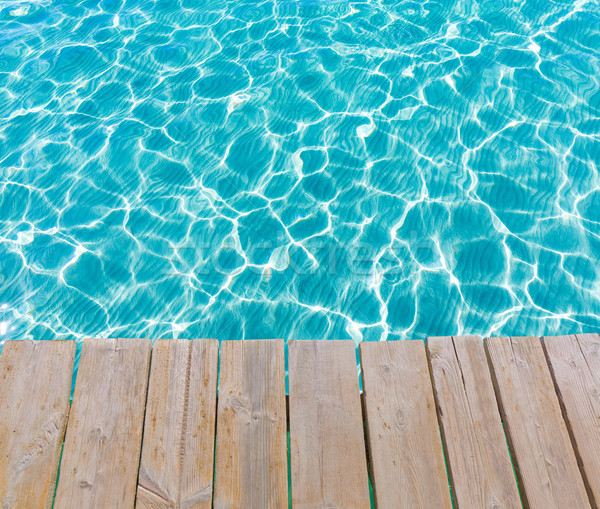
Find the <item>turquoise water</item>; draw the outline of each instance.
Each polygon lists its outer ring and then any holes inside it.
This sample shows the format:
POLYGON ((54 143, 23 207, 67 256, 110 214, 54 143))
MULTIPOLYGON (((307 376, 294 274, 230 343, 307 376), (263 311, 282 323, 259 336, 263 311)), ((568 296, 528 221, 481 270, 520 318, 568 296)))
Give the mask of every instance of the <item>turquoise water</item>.
POLYGON ((547 334, 600 330, 600 7, 599 1, 456 1, 452 2, 271 0, 267 1, 0 1, 0 341, 16 338, 157 337, 399 339, 465 333, 488 335, 547 334))

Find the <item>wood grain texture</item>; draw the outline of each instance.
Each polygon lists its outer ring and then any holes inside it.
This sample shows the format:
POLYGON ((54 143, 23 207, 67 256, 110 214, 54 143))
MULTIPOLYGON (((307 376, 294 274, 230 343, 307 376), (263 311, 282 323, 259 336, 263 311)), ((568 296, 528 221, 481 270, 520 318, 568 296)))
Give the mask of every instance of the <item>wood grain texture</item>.
POLYGON ((151 340, 137 339, 86 339, 83 344, 74 394, 65 440, 55 503, 55 509, 86 508, 129 508, 134 507, 151 350, 151 340))
POLYGON ((424 343, 420 341, 391 341, 385 342, 364 342, 360 344, 361 366, 368 432, 369 451, 373 473, 373 484, 375 499, 378 509, 409 509, 452 508, 449 486, 428 365, 424 343))
POLYGON ((185 508, 208 509, 212 506, 212 490, 219 346, 217 340, 160 339, 156 341, 153 348, 138 486, 136 508, 185 508))
POLYGON ((494 382, 523 495, 529 507, 543 509, 586 508, 590 507, 589 501, 559 404, 545 356, 539 338, 488 338, 485 342, 493 372, 494 382))
POLYGON ((294 509, 322 508, 370 508, 367 466, 354 341, 298 341, 289 341, 289 393, 292 502, 294 509))
POLYGON ((595 508, 600 502, 600 334, 582 334, 577 336, 543 337, 543 343, 567 424, 575 444, 589 495, 595 508))
POLYGON ((234 508, 286 508, 288 503, 286 418, 284 341, 280 340, 224 341, 221 345, 220 377, 217 425, 217 441, 214 504, 215 509, 234 508))
POLYGON ((492 382, 483 343, 479 337, 471 336, 429 338, 427 342, 438 411, 448 458, 448 466, 458 507, 467 508, 491 508, 495 507, 520 508, 521 503, 492 382))
POLYGON ((0 358, 0 505, 3 509, 20 508, 51 508, 61 450, 69 409, 69 403, 76 346, 73 341, 6 341, 0 358))

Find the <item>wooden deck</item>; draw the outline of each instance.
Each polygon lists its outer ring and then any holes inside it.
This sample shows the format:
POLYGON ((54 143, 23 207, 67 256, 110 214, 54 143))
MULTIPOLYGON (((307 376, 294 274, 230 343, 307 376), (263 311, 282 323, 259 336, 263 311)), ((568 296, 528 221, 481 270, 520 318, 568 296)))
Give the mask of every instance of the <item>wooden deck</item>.
POLYGON ((428 508, 597 508, 600 501, 600 335, 586 334, 577 336, 514 338, 443 337, 419 341, 362 343, 359 348, 363 395, 359 390, 358 356, 353 341, 235 341, 219 343, 215 340, 157 340, 111 339, 90 339, 83 342, 72 404, 70 398, 76 346, 71 341, 7 341, 0 357, 0 508, 15 508, 287 508, 428 508), (289 397, 286 393, 286 348, 287 352, 289 397))

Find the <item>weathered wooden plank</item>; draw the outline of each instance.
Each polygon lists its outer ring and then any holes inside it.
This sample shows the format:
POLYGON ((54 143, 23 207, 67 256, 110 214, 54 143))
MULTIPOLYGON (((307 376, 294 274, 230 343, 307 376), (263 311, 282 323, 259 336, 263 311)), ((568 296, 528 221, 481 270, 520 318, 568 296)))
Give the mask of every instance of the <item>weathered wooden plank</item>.
POLYGON ((494 382, 523 495, 529 507, 533 509, 568 508, 590 508, 589 501, 566 426, 561 413, 558 399, 539 338, 488 338, 485 343, 493 370, 494 382))
POLYGON ((452 506, 431 382, 424 343, 420 341, 395 341, 391 342, 364 342, 360 344, 361 367, 368 433, 369 451, 373 475, 373 484, 375 499, 378 509, 448 508, 452 506))
POLYGON ((543 342, 559 398, 561 400, 567 425, 575 442, 576 451, 579 456, 589 495, 596 505, 600 502, 600 334, 582 334, 577 336, 547 337, 543 338, 543 342))
POLYGON ((4 509, 15 508, 50 508, 52 504, 61 448, 67 420, 76 346, 73 341, 7 341, 0 356, 0 506, 4 509))
POLYGON ((226 508, 287 508, 288 500, 286 437, 285 370, 284 345, 283 340, 254 340, 250 341, 224 341, 221 345, 220 378, 217 425, 217 439, 214 508, 226 508))
POLYGON ((218 340, 161 339, 156 341, 153 348, 138 486, 136 507, 153 509, 183 507, 187 508, 208 509, 212 506, 212 491, 218 364, 218 340))
POLYGON ((520 497, 512 467, 483 344, 479 337, 471 336, 429 338, 427 342, 438 411, 448 458, 448 466, 458 506, 466 508, 477 507, 495 507, 516 508, 521 507, 520 497))
POLYGON ((354 341, 304 341, 289 341, 289 391, 292 504, 295 509, 322 507, 338 507, 348 509, 370 507, 367 467, 354 341))
POLYGON ((85 339, 82 348, 74 396, 67 429, 54 508, 130 508, 134 506, 140 453, 151 349, 151 340, 137 339, 85 339))

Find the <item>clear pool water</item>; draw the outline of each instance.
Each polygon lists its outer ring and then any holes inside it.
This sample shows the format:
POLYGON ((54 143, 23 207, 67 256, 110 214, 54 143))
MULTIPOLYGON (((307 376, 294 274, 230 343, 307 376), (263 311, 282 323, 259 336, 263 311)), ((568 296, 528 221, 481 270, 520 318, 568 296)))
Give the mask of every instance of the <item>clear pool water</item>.
POLYGON ((599 1, 446 1, 186 0, 172 1, 64 0, 28 2, 0 0, 0 339, 102 336, 157 337, 398 339, 465 333, 488 335, 545 334, 600 330, 600 9, 599 1))

